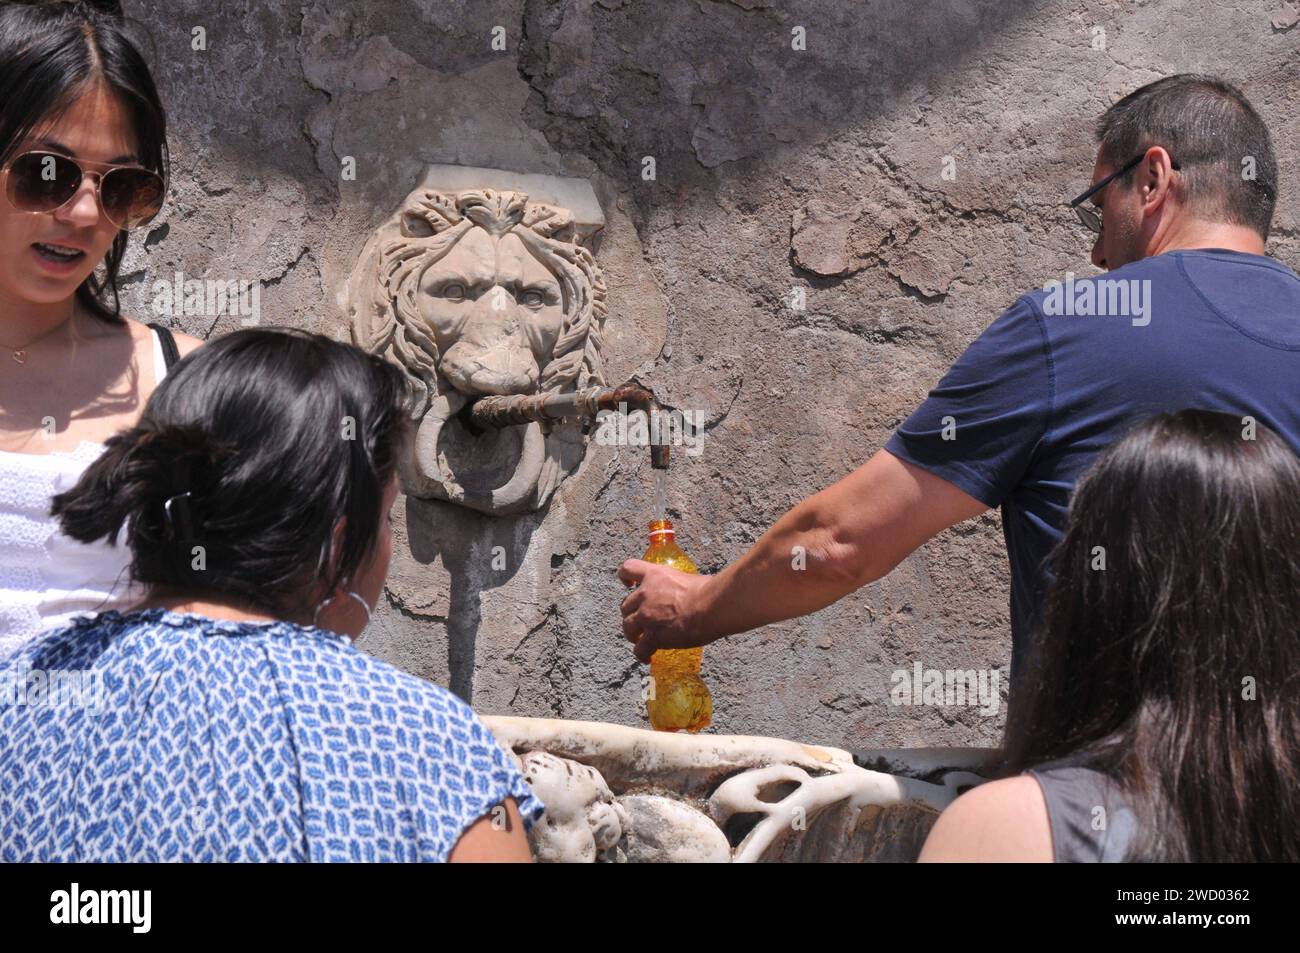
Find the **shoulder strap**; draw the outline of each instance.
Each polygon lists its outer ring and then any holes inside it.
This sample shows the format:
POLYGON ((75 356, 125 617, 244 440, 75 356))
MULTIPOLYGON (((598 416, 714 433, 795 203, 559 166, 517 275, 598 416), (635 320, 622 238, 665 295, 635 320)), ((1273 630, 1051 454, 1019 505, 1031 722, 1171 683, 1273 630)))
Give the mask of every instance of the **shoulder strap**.
POLYGON ((179 359, 179 352, 174 337, 169 329, 158 323, 151 323, 147 325, 158 333, 166 369, 170 371, 173 366, 179 359))

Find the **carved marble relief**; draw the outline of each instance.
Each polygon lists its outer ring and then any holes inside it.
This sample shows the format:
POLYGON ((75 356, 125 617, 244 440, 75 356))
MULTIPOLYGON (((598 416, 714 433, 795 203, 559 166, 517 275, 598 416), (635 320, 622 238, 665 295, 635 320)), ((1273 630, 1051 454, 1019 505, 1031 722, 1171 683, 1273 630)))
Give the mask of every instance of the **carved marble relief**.
POLYGON ((409 194, 398 211, 372 235, 346 288, 353 343, 394 362, 408 373, 419 391, 415 440, 401 472, 405 491, 412 496, 441 499, 494 515, 538 510, 581 459, 585 440, 576 422, 539 422, 477 431, 462 411, 471 400, 487 395, 546 394, 604 385, 603 344, 607 287, 587 243, 592 229, 579 226, 569 209, 531 200, 526 192, 488 188, 444 191, 422 186, 409 194))

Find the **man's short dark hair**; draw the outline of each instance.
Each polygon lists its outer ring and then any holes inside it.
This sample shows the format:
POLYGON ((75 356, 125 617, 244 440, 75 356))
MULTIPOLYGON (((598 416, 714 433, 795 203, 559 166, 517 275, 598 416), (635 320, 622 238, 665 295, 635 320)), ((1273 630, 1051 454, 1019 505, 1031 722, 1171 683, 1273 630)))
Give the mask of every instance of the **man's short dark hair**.
MULTIPOLYGON (((1251 227, 1264 238, 1268 236, 1277 196, 1277 168, 1271 140, 1265 123, 1239 89, 1216 77, 1181 73, 1143 86, 1111 106, 1098 120, 1097 133, 1103 161, 1116 169, 1151 146, 1162 146, 1181 167, 1181 201, 1196 217, 1251 227)), ((1120 178, 1131 183, 1134 172, 1120 178)))

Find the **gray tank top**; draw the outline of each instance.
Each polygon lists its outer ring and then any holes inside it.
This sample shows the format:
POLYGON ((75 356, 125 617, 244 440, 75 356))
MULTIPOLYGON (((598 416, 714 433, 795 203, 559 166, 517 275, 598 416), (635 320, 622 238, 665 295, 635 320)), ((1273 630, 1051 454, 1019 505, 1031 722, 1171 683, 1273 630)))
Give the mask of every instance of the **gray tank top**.
POLYGON ((1136 834, 1136 819, 1117 785, 1106 775, 1063 759, 1038 766, 1028 771, 1039 783, 1046 801, 1053 843, 1054 861, 1060 863, 1091 862, 1124 862, 1136 834))

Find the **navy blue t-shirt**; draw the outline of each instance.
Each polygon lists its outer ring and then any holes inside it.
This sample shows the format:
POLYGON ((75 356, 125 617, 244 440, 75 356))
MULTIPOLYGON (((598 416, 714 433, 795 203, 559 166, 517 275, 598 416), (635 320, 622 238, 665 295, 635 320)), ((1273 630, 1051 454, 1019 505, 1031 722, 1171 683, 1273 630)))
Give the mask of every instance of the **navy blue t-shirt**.
POLYGON ((1170 252, 1133 262, 1115 270, 1025 294, 981 334, 884 446, 890 453, 942 478, 991 507, 1000 507, 1011 568, 1012 676, 1023 670, 1050 579, 1045 559, 1062 534, 1073 485, 1101 451, 1150 414, 1196 408, 1252 417, 1274 430, 1300 454, 1300 276, 1272 258, 1225 250, 1206 249, 1170 252))

